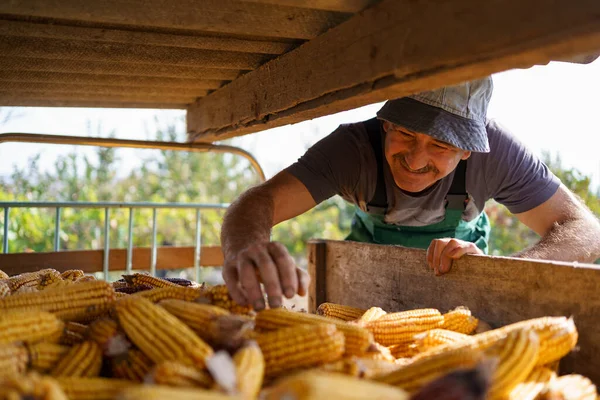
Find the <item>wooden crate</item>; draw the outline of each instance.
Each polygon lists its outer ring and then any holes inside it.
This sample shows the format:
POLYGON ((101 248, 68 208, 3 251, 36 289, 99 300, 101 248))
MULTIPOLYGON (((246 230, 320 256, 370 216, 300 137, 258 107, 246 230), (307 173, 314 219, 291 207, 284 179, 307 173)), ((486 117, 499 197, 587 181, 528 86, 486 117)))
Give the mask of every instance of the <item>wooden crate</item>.
POLYGON ((496 327, 521 320, 543 316, 572 316, 579 331, 578 350, 561 360, 561 373, 580 373, 592 379, 596 385, 600 385, 600 267, 589 264, 568 263, 485 256, 467 256, 455 262, 451 272, 442 276, 435 276, 426 263, 425 250, 349 242, 320 240, 309 243, 309 272, 312 278, 309 290, 309 311, 314 311, 322 302, 333 302, 364 308, 378 306, 388 311, 398 311, 417 308, 434 307, 444 312, 460 305, 468 307, 474 315, 496 327))

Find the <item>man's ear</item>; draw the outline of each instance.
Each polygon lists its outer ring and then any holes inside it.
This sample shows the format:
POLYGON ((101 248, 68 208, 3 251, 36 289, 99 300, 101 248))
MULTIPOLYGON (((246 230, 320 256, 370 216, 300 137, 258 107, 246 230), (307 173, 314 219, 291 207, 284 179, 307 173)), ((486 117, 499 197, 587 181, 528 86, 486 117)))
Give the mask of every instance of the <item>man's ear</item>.
POLYGON ((384 120, 383 121, 383 128, 386 133, 393 129, 393 124, 391 122, 384 120))
POLYGON ((464 153, 461 157, 462 160, 467 160, 471 155, 471 151, 464 151, 464 153))

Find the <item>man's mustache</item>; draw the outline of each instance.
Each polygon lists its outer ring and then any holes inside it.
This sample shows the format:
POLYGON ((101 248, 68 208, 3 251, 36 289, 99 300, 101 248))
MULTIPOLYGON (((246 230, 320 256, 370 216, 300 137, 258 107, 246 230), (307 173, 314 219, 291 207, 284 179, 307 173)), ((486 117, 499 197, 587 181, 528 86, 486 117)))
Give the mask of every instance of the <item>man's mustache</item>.
POLYGON ((408 164, 406 161, 404 156, 400 154, 398 154, 393 156, 394 160, 395 160, 401 164, 404 168, 413 173, 422 174, 428 173, 431 172, 437 173, 439 171, 432 165, 428 165, 424 167, 417 170, 413 170, 408 164))

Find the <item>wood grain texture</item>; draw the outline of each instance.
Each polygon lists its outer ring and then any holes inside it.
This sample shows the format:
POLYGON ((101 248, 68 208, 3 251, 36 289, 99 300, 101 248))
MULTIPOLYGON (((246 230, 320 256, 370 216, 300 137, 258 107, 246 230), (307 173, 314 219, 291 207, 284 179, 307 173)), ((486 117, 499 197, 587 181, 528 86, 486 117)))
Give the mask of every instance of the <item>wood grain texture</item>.
POLYGON ((171 47, 189 48, 224 51, 234 51, 248 53, 281 54, 290 50, 295 47, 297 43, 252 40, 202 35, 180 34, 171 34, 111 29, 104 29, 30 22, 18 21, 0 20, 0 36, 10 36, 33 37, 69 40, 122 43, 129 44, 156 45, 171 47))
MULTIPOLYGON (((590 264, 565 263, 483 256, 468 256, 458 260, 448 274, 436 277, 427 266, 425 251, 397 246, 385 246, 347 242, 325 241, 327 245, 326 278, 326 301, 364 308, 377 306, 389 311, 398 311, 417 308, 434 307, 444 312, 460 305, 468 307, 474 315, 496 327, 526 319, 544 316, 573 316, 579 332, 579 350, 566 357, 561 363, 561 372, 576 372, 587 376, 598 384, 600 380, 600 325, 598 321, 600 314, 600 268, 590 264)), ((310 255, 308 260, 314 260, 314 256, 310 255)))
POLYGON ((293 7, 281 7, 270 5, 242 2, 235 0, 127 0, 99 0, 91 1, 69 0, 21 0, 0 2, 0 13, 13 17, 31 17, 69 21, 83 21, 88 23, 116 25, 135 27, 155 27, 236 35, 299 39, 311 39, 348 18, 352 14, 293 7))
MULTIPOLYGON (((101 272, 103 268, 103 250, 83 250, 81 251, 69 251, 38 253, 28 253, 0 254, 0 269, 10 275, 38 270, 46 268, 52 268, 62 271, 70 269, 80 269, 87 273, 101 272)), ((157 254, 157 269, 179 269, 194 267, 194 247, 158 247, 157 254)), ((220 246, 203 246, 201 250, 200 266, 221 266, 223 262, 223 257, 220 246)), ((151 258, 151 248, 134 248, 132 260, 134 270, 149 270, 151 258)), ((127 258, 127 249, 110 249, 109 256, 109 270, 114 271, 125 270, 127 258)))
POLYGON ((380 0, 304 0, 300 1, 296 0, 241 0, 246 2, 277 5, 284 6, 289 6, 306 8, 318 10, 325 10, 352 13, 357 13, 371 6, 380 0))
POLYGON ((99 99, 95 100, 81 100, 71 97, 67 100, 63 100, 48 98, 38 98, 38 99, 10 96, 3 97, 0 93, 0 104, 11 107, 49 107, 72 108, 117 108, 124 109, 128 108, 133 109, 153 109, 184 110, 188 107, 190 102, 184 102, 178 101, 170 103, 166 102, 154 102, 148 101, 144 102, 135 100, 126 100, 112 101, 99 99))
POLYGON ((189 140, 210 142, 300 121, 422 91, 477 78, 508 69, 543 64, 551 60, 600 50, 600 3, 596 0, 576 0, 567 8, 562 0, 496 0, 481 2, 466 0, 433 3, 426 0, 386 0, 371 7, 313 40, 245 75, 223 88, 197 101, 188 111, 189 140))

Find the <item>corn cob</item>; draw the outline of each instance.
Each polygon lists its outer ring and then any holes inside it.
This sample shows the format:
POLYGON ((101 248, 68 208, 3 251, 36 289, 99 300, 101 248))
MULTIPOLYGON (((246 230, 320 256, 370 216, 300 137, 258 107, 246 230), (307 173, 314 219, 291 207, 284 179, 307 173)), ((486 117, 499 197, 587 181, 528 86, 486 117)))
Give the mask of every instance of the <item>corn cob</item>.
POLYGON ((201 296, 201 292, 195 289, 187 287, 177 286, 172 287, 156 288, 150 290, 137 292, 133 295, 144 297, 151 301, 155 303, 165 299, 175 299, 182 300, 190 302, 196 300, 201 296))
POLYGON ((8 285, 5 281, 0 281, 0 298, 6 297, 10 295, 11 293, 10 287, 8 285))
POLYGON ((47 312, 39 311, 19 311, 9 310, 0 312, 0 344, 5 344, 17 341, 27 342, 29 343, 39 341, 49 337, 60 335, 65 324, 55 316, 47 312))
POLYGON ((92 275, 85 275, 83 276, 75 279, 76 284, 77 283, 92 282, 98 280, 92 275))
POLYGON ((161 278, 151 276, 147 274, 136 273, 132 275, 123 275, 123 277, 127 283, 131 286, 144 285, 148 285, 154 288, 179 287, 178 285, 161 278))
POLYGON ((472 316, 470 310, 464 307, 459 307, 444 314, 443 313, 444 320, 441 328, 444 329, 461 333, 466 334, 470 334, 474 332, 477 328, 479 322, 478 319, 472 316))
POLYGON ((583 376, 575 374, 571 374, 558 377, 551 381, 543 391, 539 397, 539 400, 554 400, 558 399, 563 400, 596 400, 598 397, 596 386, 587 378, 583 376))
POLYGON ((65 345, 73 345, 84 341, 86 334, 87 326, 79 323, 69 321, 65 323, 65 327, 63 332, 59 340, 59 343, 65 345))
POLYGON ((57 377, 93 377, 99 374, 102 364, 102 352, 100 348, 95 342, 89 341, 85 341, 70 348, 66 354, 62 357, 51 371, 51 375, 57 377))
POLYGON ((193 303, 181 300, 171 299, 159 301, 159 305, 178 318, 188 326, 199 336, 203 339, 211 341, 215 339, 214 335, 214 331, 211 327, 211 322, 217 317, 225 315, 231 315, 228 311, 220 307, 206 304, 193 303))
POLYGON ((394 362, 396 358, 392 354, 389 348, 383 346, 375 342, 369 347, 369 349, 365 354, 361 356, 361 358, 386 361, 390 362, 394 362))
POLYGON ((450 330, 442 329, 433 329, 414 336, 415 340, 415 344, 419 352, 423 352, 440 345, 454 343, 471 340, 472 336, 450 330))
POLYGON ((139 382, 143 381, 153 366, 153 362, 141 351, 135 348, 132 348, 125 353, 117 356, 111 359, 112 374, 116 378, 139 382))
POLYGON ((128 297, 129 295, 129 294, 121 292, 116 291, 115 294, 115 296, 118 300, 119 298, 128 297))
POLYGON ((120 279, 122 280, 115 281, 111 283, 112 286, 115 291, 118 289, 126 288, 130 287, 127 282, 123 279, 120 279))
POLYGON ((355 400, 368 398, 381 399, 409 400, 408 394, 401 389, 378 383, 366 380, 360 380, 339 374, 313 371, 305 371, 285 378, 278 382, 269 390, 265 394, 265 400, 293 399, 298 400, 329 399, 338 399, 355 400))
POLYGON ((140 292, 147 291, 151 290, 156 288, 149 285, 140 285, 130 286, 125 283, 124 287, 115 288, 115 292, 119 293, 132 294, 140 292))
POLYGON ((236 397, 226 395, 213 390, 208 390, 196 388, 180 388, 164 386, 156 386, 140 385, 132 388, 129 388, 121 393, 118 397, 119 400, 233 400, 238 398, 236 397))
POLYGON ((233 301, 226 286, 227 285, 216 285, 201 291, 203 297, 207 298, 210 302, 210 304, 223 308, 235 314, 249 315, 253 315, 254 312, 251 306, 242 306, 233 301))
POLYGON ((113 289, 108 283, 101 281, 93 281, 59 288, 47 289, 42 292, 17 294, 4 298, 0 299, 0 310, 36 310, 52 312, 58 317, 64 320, 79 321, 85 321, 105 314, 108 310, 115 298, 113 289))
POLYGON ((26 349, 24 346, 16 344, 0 344, 0 378, 6 377, 14 375, 22 374, 26 371, 28 362, 28 354, 26 349))
POLYGON ((366 310, 354 307, 339 304, 331 303, 322 303, 317 309, 317 314, 323 316, 336 318, 345 321, 350 321, 355 320, 361 317, 366 311, 366 310))
POLYGON ((402 366, 391 362, 382 360, 368 359, 356 357, 349 357, 338 361, 321 366, 320 369, 329 372, 335 372, 340 373, 358 378, 371 379, 377 376, 388 374, 400 368, 402 366))
POLYGON ((265 375, 270 377, 293 369, 331 362, 340 358, 344 350, 344 335, 332 324, 320 324, 316 325, 300 325, 258 335, 256 340, 262 351, 265 362, 265 375))
POLYGON ((1 270, 0 271, 0 280, 8 279, 10 278, 8 274, 1 270))
POLYGON ((188 365, 192 365, 200 368, 204 366, 206 358, 213 354, 213 350, 186 325, 161 307, 142 297, 136 296, 130 296, 115 303, 115 307, 119 320, 129 339, 156 363, 167 361, 176 360, 188 365))
POLYGON ((236 368, 236 374, 237 388, 243 399, 249 400, 256 399, 261 388, 263 381, 265 366, 265 361, 261 350, 255 343, 237 350, 233 358, 234 364, 236 368))
POLYGON ((436 328, 442 326, 443 318, 437 309, 421 309, 394 313, 389 313, 367 324, 366 328, 372 332, 376 341, 385 346, 390 346, 407 342, 412 340, 413 335, 427 330, 436 328))
POLYGON ((204 370, 200 370, 190 366, 174 361, 166 361, 156 365, 149 376, 153 383, 160 385, 164 385, 180 387, 190 387, 211 388, 214 382, 210 374, 204 370))
POLYGON ((44 376, 39 376, 35 373, 22 376, 14 376, 0 379, 0 399, 14 400, 23 399, 65 400, 69 400, 56 381, 50 377, 44 376))
POLYGON ((40 373, 46 373, 53 369, 61 358, 63 358, 70 347, 52 343, 41 342, 27 345, 28 356, 30 367, 40 373))
POLYGON ((464 346, 463 348, 453 349, 422 359, 414 361, 406 365, 402 365, 396 370, 386 375, 382 375, 374 378, 376 381, 400 387, 409 392, 414 392, 418 390, 426 384, 458 368, 472 368, 483 356, 482 352, 464 346))
POLYGON ((81 270, 76 270, 72 269, 74 270, 67 270, 61 273, 60 275, 63 280, 68 281, 75 281, 85 276, 85 273, 81 270))
POLYGON ((414 341, 409 341, 401 344, 388 347, 391 354, 395 359, 404 358, 410 358, 414 357, 419 354, 419 349, 414 341))
POLYGON ((117 398, 118 394, 133 387, 138 386, 138 384, 130 381, 124 380, 102 378, 76 377, 58 377, 56 381, 70 400, 112 400, 117 398))
POLYGON ((117 335, 119 328, 118 323, 114 320, 110 318, 101 318, 91 323, 88 328, 86 336, 88 340, 96 342, 100 347, 104 349, 112 338, 117 335))
POLYGON ((523 382, 517 385, 510 393, 509 400, 535 400, 548 384, 554 379, 556 379, 556 374, 548 368, 540 367, 536 367, 523 382))
POLYGON ((382 309, 378 307, 372 307, 369 309, 358 319, 355 322, 361 326, 363 326, 387 314, 387 312, 382 309))
POLYGON ((492 375, 492 382, 488 392, 488 396, 489 400, 506 398, 515 387, 515 386, 524 381, 534 368, 536 364, 539 353, 539 338, 536 332, 532 329, 525 328, 508 333, 506 337, 484 351, 485 355, 492 358, 497 358, 498 362, 497 366, 492 375))
POLYGON ((37 285, 39 276, 46 273, 54 273, 60 276, 60 273, 53 269, 45 269, 37 271, 24 273, 10 277, 7 281, 7 283, 13 293, 17 291, 22 287, 36 287, 37 285))
POLYGON ((63 280, 60 274, 56 271, 40 273, 37 280, 37 290, 43 290, 49 287, 58 287, 62 286, 63 280))
POLYGON ((313 325, 324 324, 333 324, 344 334, 345 340, 345 354, 349 356, 354 355, 359 356, 363 356, 373 342, 373 337, 366 329, 355 325, 312 314, 288 311, 284 309, 270 309, 259 312, 256 317, 256 328, 262 330, 271 330, 303 324, 309 324, 313 325))

